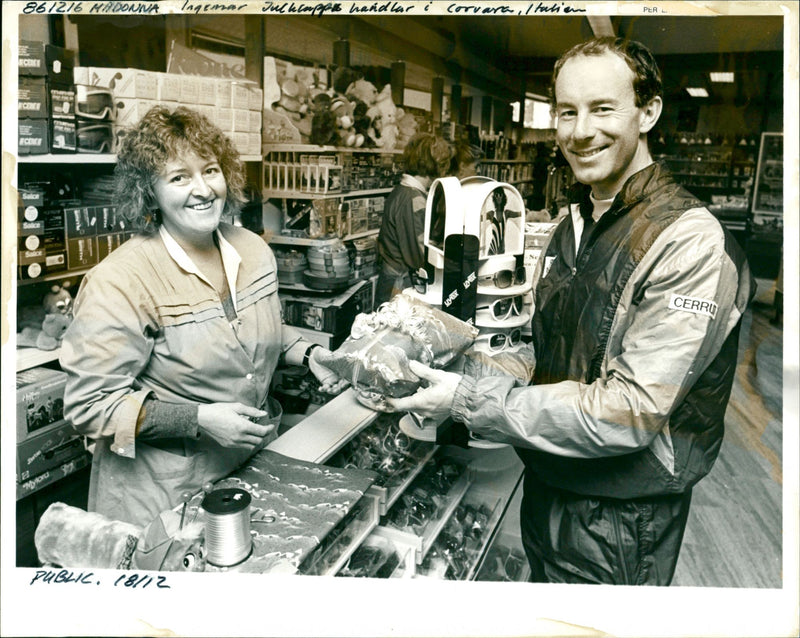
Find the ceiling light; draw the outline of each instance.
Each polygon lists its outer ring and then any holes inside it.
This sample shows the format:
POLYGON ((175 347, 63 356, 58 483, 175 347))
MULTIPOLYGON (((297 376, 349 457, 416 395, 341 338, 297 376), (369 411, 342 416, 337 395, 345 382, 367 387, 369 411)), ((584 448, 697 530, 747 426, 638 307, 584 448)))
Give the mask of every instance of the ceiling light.
POLYGON ((712 82, 719 83, 734 83, 734 72, 712 72, 709 74, 712 82))
POLYGON ((709 95, 706 89, 701 87, 687 87, 687 92, 693 97, 708 97, 709 95))

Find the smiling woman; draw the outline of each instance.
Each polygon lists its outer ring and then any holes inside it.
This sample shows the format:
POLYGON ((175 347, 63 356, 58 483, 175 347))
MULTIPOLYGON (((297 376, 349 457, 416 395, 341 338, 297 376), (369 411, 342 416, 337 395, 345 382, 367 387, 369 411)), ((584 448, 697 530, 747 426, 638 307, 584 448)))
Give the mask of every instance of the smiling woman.
POLYGON ((157 105, 125 137, 118 152, 114 189, 119 210, 140 232, 87 274, 76 297, 74 319, 62 343, 61 366, 68 374, 64 414, 81 433, 96 441, 88 507, 115 520, 145 525, 163 511, 175 507, 183 494, 226 475, 275 438, 282 408, 267 396, 272 375, 281 357, 291 366, 306 361, 325 389, 336 392, 343 386, 325 364, 331 352, 308 343, 293 329, 282 325, 274 255, 260 236, 222 220, 243 204, 244 171, 232 142, 200 113, 181 106, 173 111, 157 105))

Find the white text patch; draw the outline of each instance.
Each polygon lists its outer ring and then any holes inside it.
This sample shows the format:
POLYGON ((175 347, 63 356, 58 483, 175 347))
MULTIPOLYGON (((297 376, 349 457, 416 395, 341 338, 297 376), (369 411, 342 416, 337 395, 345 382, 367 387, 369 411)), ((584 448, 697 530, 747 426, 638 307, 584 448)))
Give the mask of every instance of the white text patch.
POLYGON ((708 316, 715 318, 718 306, 715 302, 705 299, 673 294, 670 299, 669 306, 670 309, 680 310, 708 316))

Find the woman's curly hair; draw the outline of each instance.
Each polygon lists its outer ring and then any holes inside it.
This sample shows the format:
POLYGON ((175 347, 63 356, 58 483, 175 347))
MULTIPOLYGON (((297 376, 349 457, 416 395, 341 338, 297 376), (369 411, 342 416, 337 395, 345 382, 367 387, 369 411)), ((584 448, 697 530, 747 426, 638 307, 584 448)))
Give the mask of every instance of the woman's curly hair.
POLYGON ((161 223, 153 187, 155 179, 170 160, 190 151, 205 159, 214 158, 218 161, 227 186, 227 193, 223 216, 237 213, 246 201, 244 193, 245 175, 238 152, 229 138, 203 115, 191 109, 180 106, 171 111, 166 106, 158 105, 148 111, 136 126, 124 133, 117 154, 117 162, 114 175, 114 196, 117 212, 137 230, 145 234, 155 233, 161 223))

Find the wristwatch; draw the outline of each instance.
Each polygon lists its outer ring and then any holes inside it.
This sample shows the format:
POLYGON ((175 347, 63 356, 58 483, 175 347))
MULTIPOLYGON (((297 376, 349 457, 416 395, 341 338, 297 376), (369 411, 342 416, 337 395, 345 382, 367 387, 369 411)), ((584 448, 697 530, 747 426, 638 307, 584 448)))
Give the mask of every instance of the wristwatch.
POLYGON ((309 363, 310 357, 312 352, 315 348, 320 347, 320 344, 312 343, 305 351, 302 362, 302 366, 309 367, 309 363))

